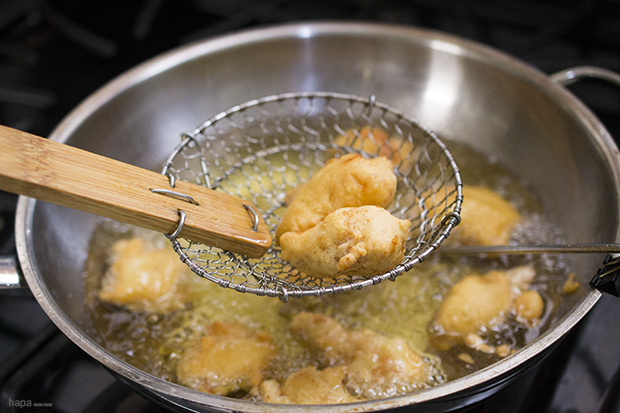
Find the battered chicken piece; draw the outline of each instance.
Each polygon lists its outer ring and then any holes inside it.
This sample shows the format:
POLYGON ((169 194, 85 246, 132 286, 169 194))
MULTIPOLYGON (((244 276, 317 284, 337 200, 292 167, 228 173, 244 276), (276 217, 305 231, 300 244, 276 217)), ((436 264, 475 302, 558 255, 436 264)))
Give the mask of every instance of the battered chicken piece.
POLYGON ((263 378, 263 374, 275 357, 276 353, 276 348, 270 335, 263 332, 255 332, 235 322, 223 323, 216 322, 209 326, 207 333, 196 346, 185 352, 177 368, 177 377, 181 384, 210 394, 225 395, 241 391, 248 392, 252 394, 256 393, 263 378))
POLYGON ((531 281, 534 275, 534 270, 530 267, 525 266, 506 271, 491 271, 482 276, 470 275, 465 277, 451 288, 436 313, 431 326, 431 343, 437 350, 446 351, 456 344, 465 344, 471 347, 479 347, 475 339, 480 331, 500 323, 510 313, 516 298, 521 294, 521 289, 525 288, 531 281))
POLYGON ((138 311, 150 311, 162 313, 181 308, 187 300, 183 285, 187 269, 172 248, 157 248, 149 244, 141 238, 119 240, 113 244, 112 249, 114 254, 117 258, 103 279, 99 297, 102 301, 129 308, 138 311))
POLYGON ((281 257, 289 262, 299 271, 315 277, 335 277, 340 274, 357 275, 372 275, 384 273, 403 262, 410 221, 396 218, 383 208, 375 206, 364 206, 355 208, 341 208, 327 215, 324 220, 317 225, 303 232, 286 232, 280 237, 281 257))
POLYGON ((293 318, 290 327, 291 330, 303 344, 315 353, 320 354, 322 363, 332 366, 344 363, 347 359, 350 352, 350 346, 348 342, 349 334, 340 322, 323 314, 306 312, 301 312, 293 318))
POLYGON ((576 292, 579 288, 580 284, 576 277, 575 273, 569 273, 568 277, 563 286, 562 291, 565 294, 572 294, 576 292))
POLYGON ((369 126, 365 126, 359 131, 351 129, 346 132, 346 135, 342 135, 335 139, 334 143, 339 146, 348 146, 354 149, 360 149, 367 153, 379 156, 383 156, 390 160, 394 166, 399 166, 402 161, 404 166, 413 150, 413 144, 408 141, 404 141, 401 137, 395 138, 390 136, 385 130, 369 126))
POLYGON ((425 369, 426 365, 420 356, 415 352, 400 338, 389 338, 369 329, 354 331, 349 334, 351 344, 354 350, 347 365, 347 389, 354 394, 369 399, 380 397, 387 397, 411 392, 419 388, 424 382, 426 374, 425 369))
POLYGON ((542 298, 539 293, 533 290, 524 291, 515 301, 514 306, 515 317, 518 322, 529 327, 536 326, 542 317, 544 309, 544 303, 542 298))
POLYGON ((309 366, 292 373, 281 387, 275 380, 268 380, 263 382, 260 387, 261 400, 268 403, 291 404, 300 404, 304 405, 313 404, 328 404, 349 403, 354 402, 359 400, 348 393, 343 384, 343 380, 345 376, 345 366, 340 366, 333 368, 329 368, 319 371, 313 366, 309 366))
POLYGON ((346 365, 345 384, 350 393, 369 399, 391 396, 412 391, 423 385, 426 375, 426 364, 418 354, 414 351, 400 338, 389 338, 369 329, 349 332, 337 321, 325 315, 303 312, 295 316, 291 324, 291 330, 304 344, 330 365, 346 365))
POLYGON ((290 231, 301 232, 313 227, 319 223, 330 213, 340 208, 373 205, 387 207, 393 202, 397 181, 391 162, 384 157, 366 159, 357 154, 349 154, 339 158, 329 160, 324 167, 315 174, 303 185, 295 189, 287 198, 288 207, 276 231, 276 240, 279 241, 282 234, 290 231))
POLYGON ((492 271, 483 276, 470 275, 463 278, 460 282, 453 286, 439 308, 434 318, 434 334, 431 341, 434 347, 440 350, 447 350, 457 343, 462 344, 468 333, 475 333, 481 328, 498 323, 503 315, 509 311, 512 305, 512 295, 510 279, 503 272, 492 271))
POLYGON ((521 215, 511 204, 494 191, 488 188, 465 185, 463 189, 464 200, 461 215, 462 221, 451 233, 447 241, 469 245, 507 245, 515 225, 521 221, 521 215))

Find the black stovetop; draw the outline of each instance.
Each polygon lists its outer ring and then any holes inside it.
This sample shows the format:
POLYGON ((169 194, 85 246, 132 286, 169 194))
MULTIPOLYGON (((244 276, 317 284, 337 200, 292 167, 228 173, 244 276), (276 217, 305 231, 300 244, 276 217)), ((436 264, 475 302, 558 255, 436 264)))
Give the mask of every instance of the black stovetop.
MULTIPOLYGON (((43 136, 48 135, 69 111, 96 89, 126 70, 157 54, 191 41, 258 25, 316 19, 389 22, 435 29, 487 44, 523 60, 549 74, 577 65, 594 65, 620 72, 620 1, 545 1, 349 0, 128 0, 122 2, 54 0, 1 0, 0 5, 0 123, 43 136)), ((59 332, 30 294, 0 296, 0 412, 162 412, 166 410, 134 392, 131 387, 118 381, 59 332)), ((605 295, 594 309, 538 368, 504 391, 466 410, 476 412, 555 412, 559 413, 620 412, 620 300, 605 295)), ((570 88, 593 110, 612 134, 620 139, 620 90, 598 81, 584 81, 570 88)), ((0 256, 14 254, 12 228, 16 196, 0 192, 0 256)))

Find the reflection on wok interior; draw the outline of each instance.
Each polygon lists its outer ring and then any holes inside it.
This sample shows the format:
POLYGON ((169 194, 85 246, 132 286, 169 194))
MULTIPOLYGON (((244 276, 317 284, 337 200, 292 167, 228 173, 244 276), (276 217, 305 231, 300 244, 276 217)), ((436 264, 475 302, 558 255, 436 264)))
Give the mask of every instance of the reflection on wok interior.
MULTIPOLYGON (((87 303, 101 344, 116 356, 153 375, 210 394, 281 404, 328 404, 372 400, 410 393, 459 378, 513 354, 543 333, 555 321, 562 299, 584 288, 574 278, 568 257, 555 255, 464 257, 441 256, 441 250, 401 277, 357 291, 319 297, 292 298, 285 303, 273 298, 238 293, 197 277, 179 259, 164 236, 116 223, 103 222, 93 234, 86 267, 87 303)), ((392 265, 392 254, 400 261, 410 222, 389 211, 397 186, 392 167, 408 157, 403 150, 391 152, 383 131, 362 132, 359 146, 380 155, 367 159, 355 153, 332 159, 303 185, 291 187, 285 197, 286 209, 275 240, 282 246, 281 255, 304 271, 328 277, 351 268, 363 276, 365 266, 392 265), (334 185, 332 181, 345 182, 354 178, 350 187, 334 185), (305 237, 300 246, 289 247, 299 237, 305 237)), ((543 214, 537 195, 517 176, 463 144, 447 142, 465 179, 462 219, 445 243, 472 245, 494 245, 553 242, 563 236, 543 214)))

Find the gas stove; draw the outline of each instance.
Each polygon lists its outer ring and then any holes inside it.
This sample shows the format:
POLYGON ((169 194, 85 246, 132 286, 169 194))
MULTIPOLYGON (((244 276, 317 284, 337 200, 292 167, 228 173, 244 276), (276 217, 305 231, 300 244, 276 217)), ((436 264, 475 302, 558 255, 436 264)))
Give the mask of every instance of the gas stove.
MULTIPOLYGON (((47 136, 69 111, 95 90, 119 74, 153 56, 192 41, 257 26, 307 20, 344 20, 384 22, 439 30, 490 45, 520 59, 549 74, 574 66, 593 65, 620 72, 620 3, 616 1, 521 1, 371 0, 127 0, 123 2, 51 0, 3 0, 0 4, 0 123, 42 136, 47 136)), ((138 394, 128 385, 119 381, 65 337, 50 321, 32 296, 24 293, 0 296, 0 412, 168 412, 166 408, 138 394)), ((586 318, 562 341, 554 352, 529 374, 505 390, 466 410, 473 412, 620 412, 620 328, 616 328, 620 315, 620 301, 606 294, 586 318)), ((614 136, 620 139, 620 89, 600 81, 588 80, 570 86, 571 90, 589 106, 614 136)), ((0 192, 0 256, 15 254, 13 228, 16 196, 0 192)))

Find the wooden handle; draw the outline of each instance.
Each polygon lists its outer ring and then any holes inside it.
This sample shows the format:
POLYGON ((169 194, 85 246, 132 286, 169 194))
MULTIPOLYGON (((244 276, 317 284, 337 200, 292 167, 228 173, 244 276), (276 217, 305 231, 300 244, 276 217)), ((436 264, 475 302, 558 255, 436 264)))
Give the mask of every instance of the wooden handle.
POLYGON ((252 230, 254 222, 245 205, 257 209, 245 200, 217 191, 182 181, 175 182, 175 188, 171 188, 167 177, 157 173, 53 141, 0 125, 0 190, 22 195, 95 214, 171 235, 178 228, 180 210, 185 212, 186 219, 179 236, 208 245, 254 257, 261 257, 271 244, 271 236, 259 213, 257 231, 252 230), (153 193, 153 189, 165 189, 188 195, 196 204, 158 193, 153 193))

